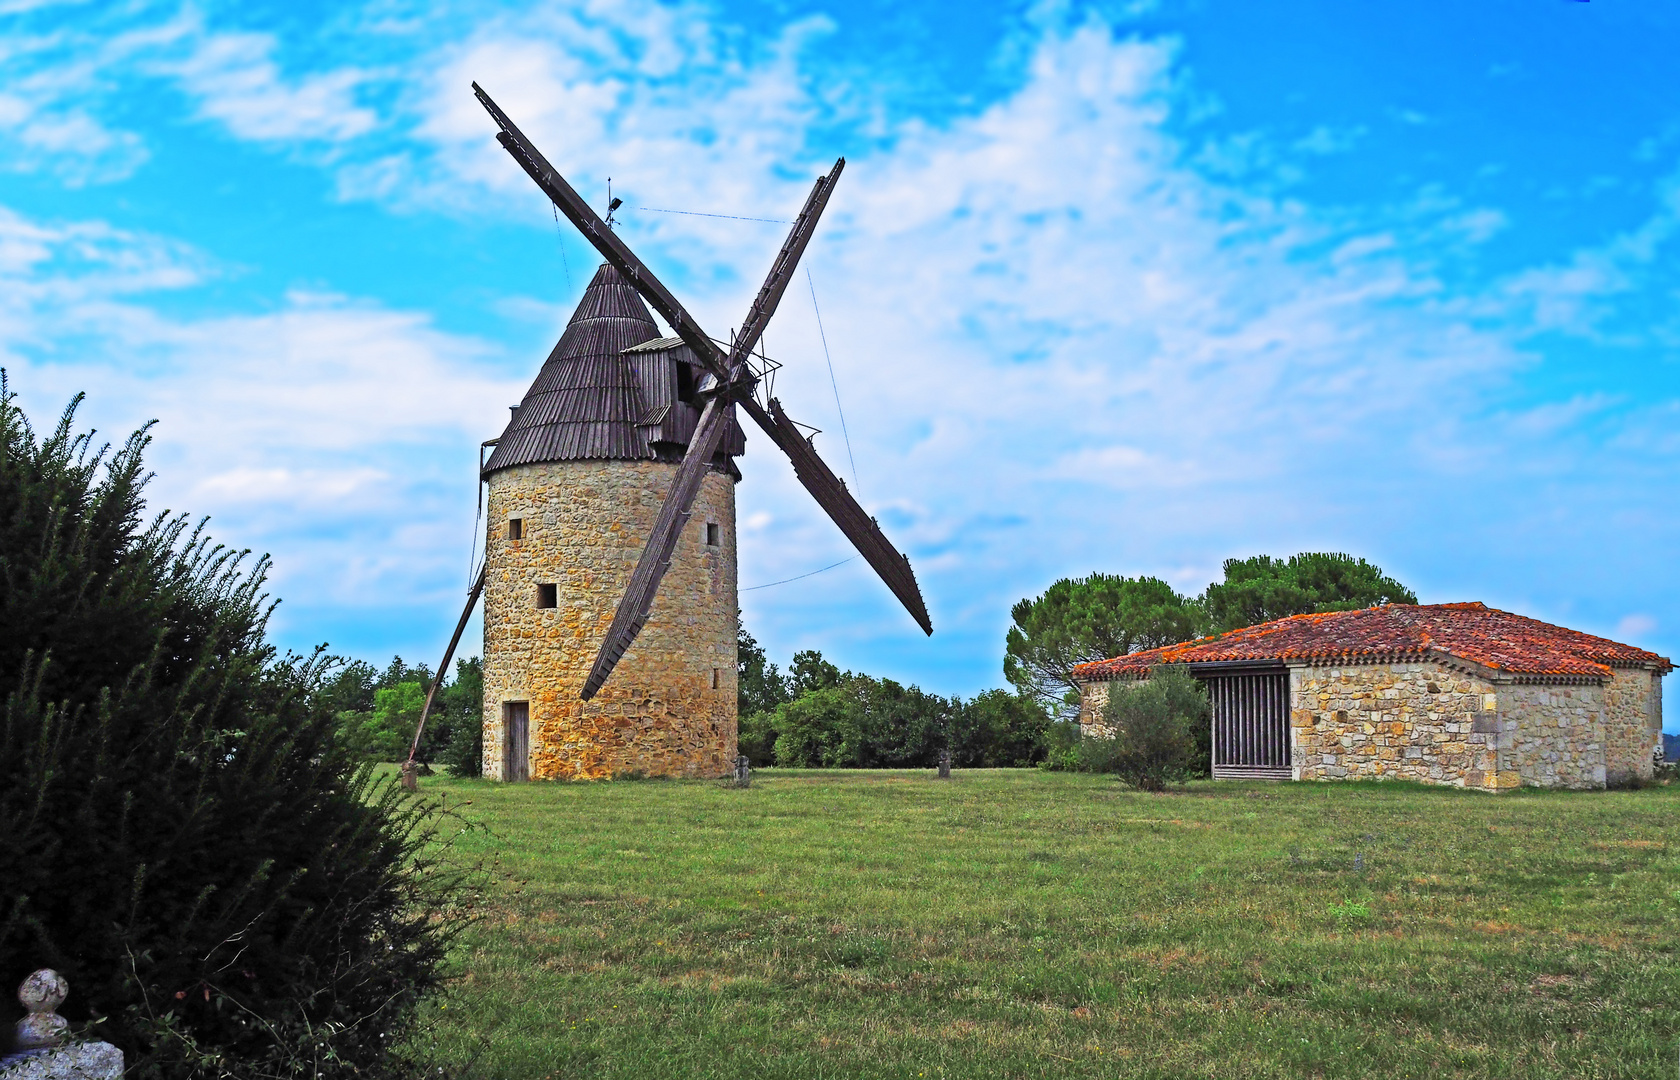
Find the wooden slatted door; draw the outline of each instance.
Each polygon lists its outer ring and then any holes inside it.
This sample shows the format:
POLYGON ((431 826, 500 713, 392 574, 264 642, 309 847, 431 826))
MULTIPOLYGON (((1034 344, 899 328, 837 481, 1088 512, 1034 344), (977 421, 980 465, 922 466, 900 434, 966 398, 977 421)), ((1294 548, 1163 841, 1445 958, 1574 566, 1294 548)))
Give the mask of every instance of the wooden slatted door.
POLYGON ((503 733, 503 780, 508 781, 525 781, 529 779, 529 702, 506 702, 503 707, 504 714, 503 733))
POLYGON ((1289 680, 1287 671, 1250 671, 1201 674, 1207 683, 1212 707, 1213 775, 1216 779, 1290 779, 1289 680))

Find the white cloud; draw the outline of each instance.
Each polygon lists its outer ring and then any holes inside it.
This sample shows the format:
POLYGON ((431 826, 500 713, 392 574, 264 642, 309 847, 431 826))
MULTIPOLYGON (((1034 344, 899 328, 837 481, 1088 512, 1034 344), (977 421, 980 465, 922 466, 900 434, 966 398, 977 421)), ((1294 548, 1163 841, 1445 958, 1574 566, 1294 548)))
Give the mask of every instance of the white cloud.
POLYGON ((1529 268, 1511 275, 1502 285, 1511 306, 1526 313, 1534 328, 1561 330, 1581 337, 1634 342, 1667 335, 1672 345, 1677 327, 1675 317, 1653 320, 1648 309, 1635 302, 1633 319, 1618 322, 1619 300, 1638 294, 1658 280, 1672 280, 1672 258, 1662 258, 1666 248, 1671 257, 1674 239, 1680 235, 1680 173, 1675 171, 1657 185, 1655 206, 1642 223, 1603 242, 1577 249, 1565 262, 1529 268))
POLYGON ((273 35, 241 32, 205 32, 197 35, 186 58, 159 64, 157 68, 177 78, 184 90, 198 99, 201 115, 222 122, 235 137, 259 141, 345 141, 370 132, 378 121, 373 111, 356 103, 355 91, 368 77, 354 68, 339 68, 287 80, 273 56, 278 44, 273 35))
POLYGON ((1626 615, 1618 621, 1615 632, 1618 639, 1630 643, 1653 633, 1658 629, 1658 621, 1652 616, 1637 613, 1626 615))
POLYGON ((1294 144, 1296 149, 1313 154, 1326 155, 1345 153, 1353 149, 1368 133, 1368 129, 1363 125, 1338 128, 1320 124, 1294 144))
POLYGON ((365 506, 361 499, 366 497, 376 485, 389 485, 393 479, 388 472, 366 468, 351 468, 340 471, 240 467, 210 474, 197 482, 191 490, 195 503, 212 502, 220 504, 259 503, 316 504, 344 510, 353 496, 358 498, 357 506, 365 506))
MULTIPOLYGON (((48 170, 70 184, 109 183, 127 179, 151 157, 140 134, 112 126, 107 117, 161 79, 196 100, 200 117, 216 122, 237 138, 290 145, 335 145, 370 134, 379 122, 375 112, 357 101, 357 91, 373 77, 360 67, 342 66, 288 77, 276 57, 280 42, 271 34, 215 29, 191 6, 160 16, 143 6, 99 7, 70 15, 50 32, 0 28, 0 167, 22 172, 48 170)), ((51 5, 0 6, 0 19, 23 16, 51 5)))

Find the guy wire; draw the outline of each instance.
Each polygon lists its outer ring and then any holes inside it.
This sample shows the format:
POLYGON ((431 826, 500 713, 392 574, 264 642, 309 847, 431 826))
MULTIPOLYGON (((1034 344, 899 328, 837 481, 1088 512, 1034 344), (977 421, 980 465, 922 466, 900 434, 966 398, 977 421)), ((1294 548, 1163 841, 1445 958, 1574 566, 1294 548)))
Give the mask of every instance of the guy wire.
POLYGON ((755 586, 739 589, 738 592, 753 591, 799 580, 822 573, 835 568, 853 560, 857 557, 854 555, 835 563, 813 571, 790 578, 755 586))
POLYGON ((786 219, 770 219, 732 215, 645 207, 639 206, 633 209, 644 211, 691 216, 783 224, 792 224, 786 219))
POLYGON ((838 392, 837 383, 815 293, 813 278, 807 265, 807 277, 814 309, 831 379, 831 387, 833 391, 854 479, 854 485, 858 490, 857 494, 861 499, 861 486, 859 482, 856 467, 843 410, 838 392))
POLYGON ((559 223, 557 210, 551 201, 551 211, 554 217, 567 286, 568 297, 573 289, 569 271, 569 261, 565 252, 564 233, 559 223))

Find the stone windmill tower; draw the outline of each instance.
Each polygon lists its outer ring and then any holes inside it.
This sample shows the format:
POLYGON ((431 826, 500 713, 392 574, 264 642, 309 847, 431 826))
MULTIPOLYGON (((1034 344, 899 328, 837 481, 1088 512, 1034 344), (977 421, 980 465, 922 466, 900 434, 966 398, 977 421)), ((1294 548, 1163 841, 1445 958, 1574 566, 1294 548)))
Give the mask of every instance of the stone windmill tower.
POLYGON ((695 430, 700 411, 694 394, 704 370, 679 338, 663 338, 638 294, 610 264, 603 264, 483 468, 488 507, 484 589, 485 776, 504 779, 601 777, 628 771, 680 776, 724 776, 736 754, 736 457, 744 451, 744 436, 732 417, 700 483, 688 529, 679 537, 658 598, 635 644, 619 661, 612 681, 587 702, 580 695, 599 646, 695 430))
MULTIPOLYGON (((483 469, 490 496, 485 567, 473 588, 422 711, 415 748, 441 679, 481 592, 485 597, 485 775, 505 779, 607 776, 617 772, 696 776, 723 776, 736 753, 736 599, 735 460, 745 449, 735 409, 739 406, 790 460, 801 483, 929 635, 932 626, 908 559, 896 550, 769 392, 775 363, 753 353, 841 174, 844 159, 817 181, 738 332, 720 349, 649 269, 551 166, 497 105, 474 83, 474 92, 499 127, 498 141, 606 260, 483 469), (675 335, 661 339, 645 302, 663 318, 675 335)), ((404 783, 415 784, 412 748, 404 783)))

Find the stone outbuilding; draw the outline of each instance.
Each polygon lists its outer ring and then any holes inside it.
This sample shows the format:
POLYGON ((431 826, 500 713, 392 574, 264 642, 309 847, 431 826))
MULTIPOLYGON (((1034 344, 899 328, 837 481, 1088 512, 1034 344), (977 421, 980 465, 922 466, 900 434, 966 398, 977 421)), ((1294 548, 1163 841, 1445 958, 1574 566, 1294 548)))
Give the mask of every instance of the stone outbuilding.
POLYGON ((1156 664, 1184 664, 1207 685, 1212 703, 1214 777, 1275 779, 1398 778, 1496 791, 1515 787, 1602 788, 1652 778, 1654 751, 1662 746, 1661 680, 1673 664, 1655 653, 1474 603, 1387 606, 1344 612, 1298 615, 1212 637, 1082 665, 1074 670, 1081 692, 1080 724, 1085 735, 1103 735, 1102 710, 1111 692, 1145 678, 1156 664))

